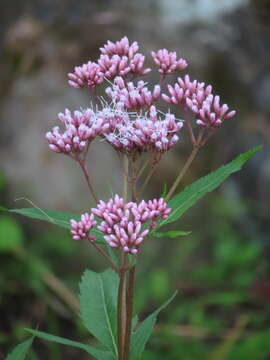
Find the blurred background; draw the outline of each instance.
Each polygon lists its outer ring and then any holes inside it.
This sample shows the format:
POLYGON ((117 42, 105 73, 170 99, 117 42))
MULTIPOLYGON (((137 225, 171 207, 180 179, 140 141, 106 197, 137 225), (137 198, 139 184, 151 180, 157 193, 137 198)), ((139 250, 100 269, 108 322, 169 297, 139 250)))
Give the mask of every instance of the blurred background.
MULTIPOLYGON (((145 316, 171 295, 176 287, 179 291, 177 298, 161 316, 145 355, 145 360, 265 360, 270 359, 270 243, 269 235, 270 169, 269 143, 270 131, 270 0, 139 0, 132 2, 121 0, 39 0, 15 1, 1 0, 0 107, 1 124, 0 143, 0 206, 12 208, 34 206, 81 213, 90 207, 85 185, 76 164, 69 159, 48 150, 44 135, 55 124, 56 114, 66 108, 76 109, 89 104, 89 93, 68 87, 66 74, 75 66, 97 58, 100 46, 109 39, 117 40, 127 35, 131 41, 137 40, 145 53, 164 47, 175 51, 189 62, 188 71, 192 77, 213 84, 216 92, 233 108, 237 110, 237 116, 226 123, 199 155, 183 182, 187 184, 233 158, 237 154, 262 143, 265 147, 252 158, 240 173, 235 174, 220 188, 201 201, 180 220, 179 229, 193 232, 188 236, 170 240, 160 239, 146 246, 140 263, 136 307, 145 316)), ((101 271, 105 266, 87 244, 71 242, 68 232, 45 223, 0 212, 0 360, 17 343, 26 337, 24 327, 32 327, 77 340, 89 341, 89 337, 76 316, 76 299, 73 294, 78 294, 78 280, 86 266, 101 271)), ((116 155, 103 143, 97 142, 89 155, 89 166, 99 197, 107 199, 112 191, 120 190, 119 166, 116 155)), ((148 192, 149 198, 161 194, 163 182, 171 183, 190 150, 190 143, 184 137, 176 147, 164 158, 148 192)), ((85 355, 78 350, 37 341, 29 359, 86 359, 85 355)))

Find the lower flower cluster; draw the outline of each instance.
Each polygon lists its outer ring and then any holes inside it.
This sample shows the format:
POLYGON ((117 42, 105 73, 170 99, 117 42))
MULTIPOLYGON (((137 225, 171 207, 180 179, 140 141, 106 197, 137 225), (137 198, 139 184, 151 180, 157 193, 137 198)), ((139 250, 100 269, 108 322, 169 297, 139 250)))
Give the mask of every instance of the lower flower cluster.
POLYGON ((117 195, 107 202, 101 201, 98 203, 97 208, 92 208, 90 213, 83 214, 80 221, 71 220, 71 233, 74 240, 84 239, 88 239, 92 241, 96 240, 96 237, 90 233, 97 224, 94 218, 94 215, 102 220, 96 228, 103 233, 104 240, 113 248, 121 248, 125 253, 136 254, 139 250, 143 241, 150 232, 156 225, 158 220, 167 218, 171 210, 167 205, 163 198, 151 200, 147 202, 143 200, 138 204, 134 202, 125 203, 124 200, 117 195), (148 227, 144 225, 148 222, 148 227))

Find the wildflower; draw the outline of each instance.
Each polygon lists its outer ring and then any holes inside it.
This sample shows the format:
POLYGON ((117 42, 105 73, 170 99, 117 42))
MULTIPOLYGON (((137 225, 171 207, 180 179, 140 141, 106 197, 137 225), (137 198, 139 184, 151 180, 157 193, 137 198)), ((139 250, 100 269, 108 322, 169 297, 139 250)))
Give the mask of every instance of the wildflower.
POLYGON ((87 87, 93 88, 100 84, 103 80, 104 79, 104 75, 101 71, 100 66, 94 62, 89 61, 89 62, 80 66, 76 66, 73 73, 69 73, 68 75, 69 79, 68 83, 73 87, 76 88, 81 88, 89 86, 87 87))
POLYGON ((170 52, 166 49, 161 49, 156 52, 152 51, 151 54, 154 60, 154 61, 159 68, 159 72, 163 75, 171 74, 172 72, 176 71, 180 71, 186 68, 188 65, 187 61, 181 58, 179 60, 175 51, 174 52, 170 52))
POLYGON ((204 97, 204 98, 210 94, 211 94, 212 90, 212 86, 210 85, 209 85, 205 87, 205 83, 201 82, 196 81, 198 80, 191 81, 189 75, 184 75, 186 76, 182 79, 181 77, 178 77, 177 82, 174 86, 170 85, 167 86, 170 94, 170 96, 166 95, 167 94, 162 94, 162 98, 167 102, 171 104, 178 105, 186 105, 186 100, 192 98, 192 94, 202 93, 204 97))
POLYGON ((160 96, 161 89, 159 85, 155 85, 152 92, 146 87, 146 83, 142 80, 138 81, 137 86, 132 82, 130 82, 126 85, 122 77, 116 77, 113 86, 106 89, 107 94, 113 101, 117 103, 121 102, 125 108, 129 109, 134 109, 152 105, 160 96))
POLYGON ((201 127, 209 127, 216 128, 220 127, 224 120, 232 118, 236 113, 234 110, 230 111, 227 104, 220 104, 220 97, 216 95, 210 94, 203 100, 204 96, 199 93, 192 97, 192 99, 188 99, 187 104, 196 117, 197 118, 196 123, 201 127))
POLYGON ((116 43, 110 42, 112 41, 107 41, 107 42, 104 46, 100 48, 101 53, 105 55, 111 56, 115 55, 126 56, 130 59, 134 58, 134 54, 138 51, 139 47, 137 42, 133 42, 130 46, 129 41, 127 37, 123 37, 120 41, 116 41, 116 43))
POLYGON ((46 137, 49 143, 49 148, 55 152, 68 154, 73 153, 81 153, 87 148, 87 144, 91 141, 98 135, 104 132, 109 126, 105 123, 101 117, 97 117, 95 113, 91 109, 87 109, 82 111, 76 111, 72 112, 66 108, 65 113, 59 113, 58 118, 63 124, 65 126, 65 130, 61 130, 58 126, 54 127, 52 131, 46 133, 46 137))
POLYGON ((111 78, 117 75, 124 76, 130 73, 141 76, 145 75, 152 70, 148 68, 144 68, 145 56, 137 52, 139 49, 138 43, 134 42, 130 45, 127 37, 125 37, 120 40, 114 43, 109 40, 104 46, 100 48, 101 55, 98 62, 102 70, 107 78, 111 78))
POLYGON ((115 128, 113 132, 105 134, 105 137, 110 144, 114 146, 118 150, 128 153, 133 152, 146 152, 151 151, 161 153, 169 150, 179 140, 178 131, 182 128, 183 124, 181 121, 177 121, 174 115, 169 113, 166 114, 164 119, 160 118, 157 113, 156 107, 152 105, 149 111, 149 115, 140 116, 137 114, 131 115, 127 117, 125 122, 121 122, 115 125, 115 128))
POLYGON ((107 203, 101 200, 98 204, 97 207, 92 209, 92 214, 94 214, 102 220, 98 228, 104 235, 105 240, 112 248, 120 248, 125 252, 132 254, 136 254, 139 250, 142 243, 156 223, 157 220, 163 218, 167 218, 171 210, 167 206, 164 199, 154 200, 150 202, 141 201, 139 204, 132 202, 125 203, 124 200, 117 195, 112 199, 110 199, 107 203), (148 221, 152 221, 149 227, 150 229, 146 229, 142 225, 148 221))
POLYGON ((81 220, 77 221, 73 219, 70 220, 72 238, 75 240, 86 239, 88 236, 92 241, 96 240, 96 237, 92 235, 89 235, 89 232, 95 227, 97 223, 94 219, 94 215, 86 213, 81 215, 81 220))
POLYGON ((107 79, 110 79, 118 75, 122 76, 126 76, 127 74, 131 72, 131 69, 128 57, 126 56, 120 56, 115 54, 111 57, 107 55, 101 55, 99 59, 98 58, 98 63, 102 72, 107 79))

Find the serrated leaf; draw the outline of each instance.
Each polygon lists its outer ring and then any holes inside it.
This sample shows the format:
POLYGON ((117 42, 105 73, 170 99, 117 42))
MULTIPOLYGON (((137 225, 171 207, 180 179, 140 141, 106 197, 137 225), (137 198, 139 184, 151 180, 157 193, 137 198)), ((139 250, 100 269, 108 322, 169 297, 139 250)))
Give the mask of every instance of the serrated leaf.
POLYGON ((190 232, 192 231, 179 231, 175 230, 177 231, 160 232, 155 232, 151 235, 154 237, 161 238, 174 238, 182 236, 186 236, 192 233, 190 232))
POLYGON ((31 338, 17 345, 8 356, 7 356, 5 360, 24 360, 33 342, 34 337, 31 338))
POLYGON ((116 355, 117 355, 117 295, 119 283, 118 275, 113 270, 109 269, 99 274, 89 270, 84 271, 80 285, 80 306, 81 316, 85 325, 89 332, 116 355))
MULTIPOLYGON (((42 220, 64 228, 70 229, 70 219, 75 219, 73 220, 79 221, 82 214, 77 214, 75 213, 58 211, 39 208, 30 208, 12 209, 8 209, 1 207, 0 208, 1 211, 7 211, 18 214, 35 219, 42 220)), ((105 240, 103 239, 103 235, 98 229, 93 229, 91 233, 97 236, 97 243, 105 244, 105 240)))
POLYGON ((171 223, 177 220, 190 208, 199 200, 209 192, 215 189, 233 173, 239 171, 249 158, 262 148, 262 146, 258 146, 245 153, 240 155, 228 164, 222 166, 215 171, 201 178, 185 188, 183 191, 176 195, 168 202, 168 206, 172 209, 172 211, 167 219, 161 220, 158 224, 157 229, 166 224, 171 223))
POLYGON ((63 345, 75 347, 85 351, 94 357, 99 360, 112 360, 113 356, 111 352, 100 350, 92 346, 75 341, 61 337, 50 334, 32 329, 24 329, 37 337, 50 342, 55 342, 63 345))
POLYGON ((19 226, 13 218, 6 216, 1 216, 0 219, 0 252, 7 252, 15 250, 17 248, 21 247, 23 243, 23 236, 21 228, 19 226))
POLYGON ((144 320, 140 325, 138 329, 134 331, 132 335, 131 346, 131 360, 140 360, 146 344, 152 332, 157 319, 157 317, 161 310, 163 310, 175 297, 177 293, 177 290, 168 300, 155 311, 144 320))

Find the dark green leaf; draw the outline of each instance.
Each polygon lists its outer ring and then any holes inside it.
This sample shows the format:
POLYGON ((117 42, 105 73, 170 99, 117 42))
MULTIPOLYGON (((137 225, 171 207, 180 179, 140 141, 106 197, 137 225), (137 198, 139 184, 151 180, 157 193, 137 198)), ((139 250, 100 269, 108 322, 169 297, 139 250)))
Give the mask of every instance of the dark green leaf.
POLYGON ((190 208, 199 200, 205 195, 209 192, 215 189, 233 173, 239 171, 248 159, 255 153, 263 147, 259 146, 245 153, 240 155, 228 164, 222 166, 217 170, 201 178, 185 188, 183 191, 176 195, 170 200, 168 204, 172 211, 167 219, 160 221, 157 228, 159 228, 164 225, 173 222, 177 220, 190 208))
POLYGON ((99 360, 112 360, 113 356, 110 352, 97 349, 89 345, 88 345, 75 341, 64 338, 43 332, 32 329, 24 329, 37 337, 47 341, 54 342, 64 345, 75 347, 79 348, 85 351, 99 360))
POLYGON ((92 335, 96 337, 101 343, 111 350, 112 350, 115 355, 117 354, 117 295, 119 283, 118 275, 113 270, 109 269, 104 272, 98 273, 88 270, 84 272, 80 286, 80 306, 81 316, 86 327, 92 335))
POLYGON ((133 332, 132 336, 131 349, 131 359, 133 360, 137 360, 141 359, 142 354, 144 350, 146 344, 152 332, 157 319, 157 317, 161 310, 163 310, 175 297, 177 293, 177 290, 168 300, 155 311, 150 315, 142 322, 137 330, 133 332))
POLYGON ((29 339, 20 344, 17 345, 13 350, 6 358, 6 360, 24 360, 33 342, 34 337, 33 337, 29 339))

